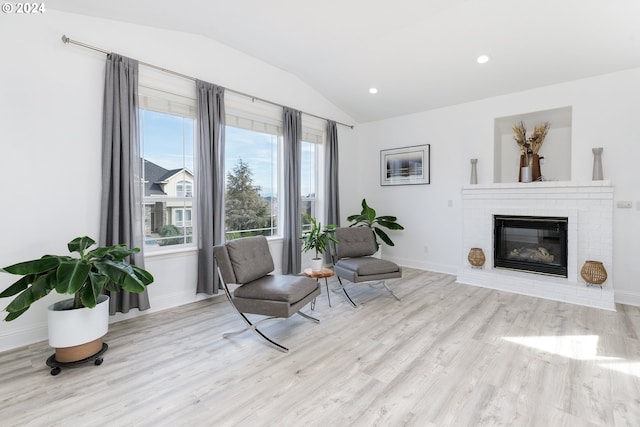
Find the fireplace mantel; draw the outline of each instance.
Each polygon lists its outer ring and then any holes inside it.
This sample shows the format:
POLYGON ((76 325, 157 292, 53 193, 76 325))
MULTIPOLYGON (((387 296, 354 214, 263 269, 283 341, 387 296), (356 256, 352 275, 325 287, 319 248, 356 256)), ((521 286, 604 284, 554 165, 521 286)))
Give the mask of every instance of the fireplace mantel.
POLYGON ((463 186, 463 192, 468 191, 484 191, 488 190, 493 191, 506 192, 510 190, 524 191, 533 190, 558 189, 565 188, 569 191, 572 189, 592 189, 592 190, 612 188, 612 184, 610 180, 603 180, 599 181, 587 181, 583 182, 571 181, 542 181, 526 183, 505 183, 483 184, 468 184, 463 186))
POLYGON ((611 181, 576 182, 572 181, 546 181, 530 183, 505 183, 465 185, 462 190, 463 208, 463 242, 461 267, 458 272, 458 282, 555 300, 611 310, 615 310, 613 287, 613 189, 611 181), (563 216, 568 218, 568 278, 552 277, 531 273, 524 273, 495 268, 493 261, 493 215, 563 216), (588 287, 580 277, 579 270, 586 260, 602 261, 609 274, 609 278, 601 287, 588 287), (485 253, 486 261, 482 269, 472 268, 466 258, 471 247, 481 247, 485 253))

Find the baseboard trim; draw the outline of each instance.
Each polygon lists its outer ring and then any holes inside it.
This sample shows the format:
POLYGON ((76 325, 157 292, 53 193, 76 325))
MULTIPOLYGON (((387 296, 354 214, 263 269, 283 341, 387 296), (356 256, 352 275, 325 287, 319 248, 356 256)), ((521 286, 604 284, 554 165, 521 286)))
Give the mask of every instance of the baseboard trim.
MULTIPOLYGON (((187 294, 179 293, 164 296, 160 298, 152 299, 150 310, 140 311, 135 309, 126 314, 120 313, 109 317, 109 324, 111 324, 138 317, 183 305, 202 300, 223 295, 221 291, 220 293, 212 296, 201 294, 195 295, 191 293, 187 294)), ((14 329, 3 331, 0 335, 0 352, 8 351, 17 348, 48 340, 48 328, 46 322, 28 328, 14 329)))
POLYGON ((381 258, 394 262, 399 265, 411 268, 439 273, 447 274, 456 276, 458 267, 454 265, 434 263, 430 262, 426 262, 402 258, 384 256, 381 258))
POLYGON ((640 292, 636 292, 624 291, 614 290, 615 294, 615 302, 621 304, 630 305, 640 307, 640 292))
POLYGON ((28 328, 14 329, 3 332, 0 336, 0 352, 2 352, 29 345, 39 342, 44 341, 48 339, 48 330, 46 322, 44 324, 40 324, 28 328))
POLYGON ((203 294, 190 294, 177 293, 163 296, 160 298, 156 298, 151 301, 151 308, 145 311, 133 310, 128 313, 117 313, 109 318, 109 322, 110 324, 138 317, 176 307, 188 304, 220 295, 224 295, 221 291, 220 293, 212 296, 203 294))

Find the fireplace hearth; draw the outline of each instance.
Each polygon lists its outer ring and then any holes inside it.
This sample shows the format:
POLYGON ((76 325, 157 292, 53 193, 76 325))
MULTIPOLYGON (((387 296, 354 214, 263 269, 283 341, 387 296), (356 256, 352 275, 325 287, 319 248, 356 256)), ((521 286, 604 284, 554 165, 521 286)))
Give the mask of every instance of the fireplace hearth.
POLYGON ((514 216, 494 215, 494 267, 563 277, 567 277, 567 237, 568 217, 520 216, 514 216))

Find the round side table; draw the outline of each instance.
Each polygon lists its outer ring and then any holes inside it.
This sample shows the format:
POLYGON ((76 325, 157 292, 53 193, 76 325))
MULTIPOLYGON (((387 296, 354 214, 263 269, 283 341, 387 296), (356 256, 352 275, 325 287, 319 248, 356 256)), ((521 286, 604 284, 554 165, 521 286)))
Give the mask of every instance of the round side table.
MULTIPOLYGON (((334 276, 334 271, 330 269, 326 268, 322 268, 322 269, 318 271, 314 271, 310 268, 306 268, 303 272, 305 276, 316 279, 317 282, 319 279, 324 278, 325 280, 326 291, 329 305, 331 308, 331 304, 328 286, 328 277, 334 276)), ((311 309, 314 310, 315 308, 315 297, 311 305, 311 309)))

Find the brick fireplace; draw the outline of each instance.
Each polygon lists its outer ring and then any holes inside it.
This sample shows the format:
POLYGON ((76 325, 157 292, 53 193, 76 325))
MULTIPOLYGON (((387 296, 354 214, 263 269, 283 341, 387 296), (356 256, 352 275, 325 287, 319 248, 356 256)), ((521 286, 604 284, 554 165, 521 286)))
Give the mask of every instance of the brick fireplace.
MULTIPOLYGON (((462 190, 463 208, 463 231, 462 266, 458 272, 458 282, 467 284, 604 309, 615 310, 613 286, 613 187, 609 181, 594 181, 585 183, 548 181, 529 183, 510 183, 483 185, 465 185, 462 190), (494 218, 503 216, 528 218, 533 217, 560 218, 566 219, 566 277, 545 274, 541 272, 524 272, 517 269, 503 269, 500 265, 496 266, 494 252, 494 218), (585 260, 602 261, 610 276, 601 288, 587 287, 578 273, 585 260), (481 247, 485 253, 486 261, 482 269, 472 268, 466 258, 471 247, 481 247)), ((544 255, 544 245, 532 245, 531 252, 541 246, 544 255)))

